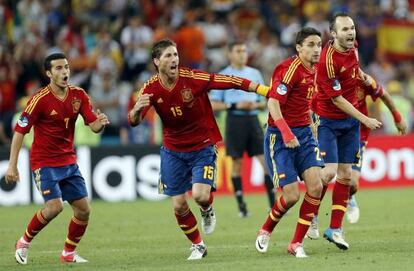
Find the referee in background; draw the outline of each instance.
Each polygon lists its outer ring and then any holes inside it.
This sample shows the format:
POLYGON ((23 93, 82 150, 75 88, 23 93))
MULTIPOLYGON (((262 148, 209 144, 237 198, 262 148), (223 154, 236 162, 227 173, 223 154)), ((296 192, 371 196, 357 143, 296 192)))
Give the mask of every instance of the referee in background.
MULTIPOLYGON (((264 180, 269 200, 269 206, 272 208, 275 198, 273 182, 268 174, 264 164, 263 147, 263 131, 258 118, 259 111, 265 109, 267 100, 255 93, 244 92, 236 89, 226 91, 218 90, 212 90, 210 93, 210 99, 214 110, 217 111, 227 110, 225 137, 226 152, 232 159, 233 164, 232 171, 232 182, 239 209, 240 218, 250 216, 243 196, 241 177, 242 154, 246 151, 250 157, 256 156, 259 160, 265 172, 264 180)), ((240 41, 234 41, 228 45, 228 54, 230 65, 219 72, 220 74, 237 76, 245 78, 257 83, 264 84, 264 81, 260 71, 254 68, 247 66, 248 55, 246 43, 240 41)))

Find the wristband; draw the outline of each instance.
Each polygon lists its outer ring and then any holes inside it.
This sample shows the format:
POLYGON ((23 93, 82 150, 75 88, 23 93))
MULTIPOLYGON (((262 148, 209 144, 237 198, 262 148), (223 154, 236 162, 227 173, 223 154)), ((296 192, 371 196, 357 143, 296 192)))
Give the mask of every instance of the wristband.
POLYGON ((268 97, 268 95, 270 88, 267 86, 261 84, 258 84, 257 88, 256 86, 256 93, 262 96, 267 97, 268 97))
POLYGON ((283 118, 277 119, 279 120, 274 121, 275 126, 280 130, 283 140, 283 141, 286 145, 288 143, 295 138, 295 135, 294 135, 284 119, 283 118))
POLYGON ((399 110, 395 110, 391 111, 395 124, 396 123, 400 123, 402 119, 401 114, 397 111, 399 110))

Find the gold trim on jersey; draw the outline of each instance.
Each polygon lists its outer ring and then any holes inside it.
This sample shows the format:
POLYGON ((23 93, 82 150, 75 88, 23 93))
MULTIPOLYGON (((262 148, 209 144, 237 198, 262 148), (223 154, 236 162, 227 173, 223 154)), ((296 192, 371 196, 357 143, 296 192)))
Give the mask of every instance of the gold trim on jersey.
POLYGON ((327 49, 326 60, 326 65, 328 78, 332 79, 333 77, 334 79, 335 75, 333 63, 333 57, 332 57, 334 50, 333 46, 329 46, 328 51, 327 49))
POLYGON ((294 74, 297 69, 297 68, 301 63, 300 58, 298 57, 294 60, 293 60, 291 64, 290 64, 288 69, 285 75, 284 76, 282 81, 287 84, 289 84, 294 74))
POLYGON ((29 114, 30 115, 33 111, 39 100, 43 97, 47 95, 50 91, 49 86, 46 87, 38 92, 38 93, 34 95, 30 102, 27 106, 25 110, 25 112, 29 114))

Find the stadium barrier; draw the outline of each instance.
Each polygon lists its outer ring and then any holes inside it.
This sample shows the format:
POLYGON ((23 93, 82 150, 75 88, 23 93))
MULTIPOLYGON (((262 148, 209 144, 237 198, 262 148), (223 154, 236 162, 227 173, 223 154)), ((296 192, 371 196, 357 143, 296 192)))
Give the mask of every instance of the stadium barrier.
MULTIPOLYGON (((87 184, 88 191, 92 199, 100 199, 111 202, 135 200, 139 198, 150 200, 160 200, 166 198, 158 193, 159 159, 159 146, 138 146, 116 147, 110 146, 96 148, 82 147, 77 148, 78 164, 87 184)), ((360 188, 414 186, 414 134, 402 137, 388 136, 371 137, 364 158, 360 188)), ((35 203, 41 203, 42 199, 31 179, 29 167, 29 151, 22 148, 19 158, 20 183, 11 185, 5 183, 4 178, 8 164, 8 150, 1 149, 0 154, 0 205, 7 206, 35 203)), ((255 159, 244 157, 242 177, 245 193, 263 192, 263 170, 259 162, 255 159)), ((228 194, 232 192, 232 188, 230 176, 231 172, 231 159, 225 156, 225 150, 223 146, 219 146, 217 178, 217 193, 228 194)))

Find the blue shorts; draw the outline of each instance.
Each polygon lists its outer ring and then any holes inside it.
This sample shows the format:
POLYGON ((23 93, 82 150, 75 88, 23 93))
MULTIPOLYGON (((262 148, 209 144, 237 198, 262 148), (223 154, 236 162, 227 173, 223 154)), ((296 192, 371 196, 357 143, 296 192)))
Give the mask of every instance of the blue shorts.
POLYGON ((357 171, 360 172, 361 172, 362 164, 363 155, 366 149, 367 141, 360 141, 360 148, 359 155, 359 159, 358 163, 352 165, 352 169, 357 171))
POLYGON ((285 146, 279 129, 273 127, 269 127, 266 132, 264 150, 265 160, 269 175, 272 176, 275 187, 282 187, 288 184, 296 182, 305 170, 312 167, 323 167, 324 163, 320 155, 318 146, 309 126, 304 126, 300 127, 290 128, 298 139, 300 146, 292 149, 285 146))
POLYGON ((45 202, 52 199, 60 198, 69 202, 86 197, 88 196, 86 188, 85 181, 80 172, 77 164, 73 164, 68 166, 56 167, 45 167, 37 169, 32 171, 33 177, 36 183, 37 188, 40 192, 45 202))
POLYGON ((161 168, 158 188, 160 193, 172 196, 183 194, 192 188, 192 183, 202 183, 210 185, 215 189, 216 175, 216 170, 217 150, 216 146, 211 145, 197 151, 187 152, 178 152, 170 150, 162 146, 160 150, 161 164, 161 168))
POLYGON ((325 163, 341 163, 352 164, 357 163, 359 159, 360 125, 359 121, 351 117, 339 120, 331 119, 320 117, 320 123, 318 127, 318 142, 321 153, 325 163))

